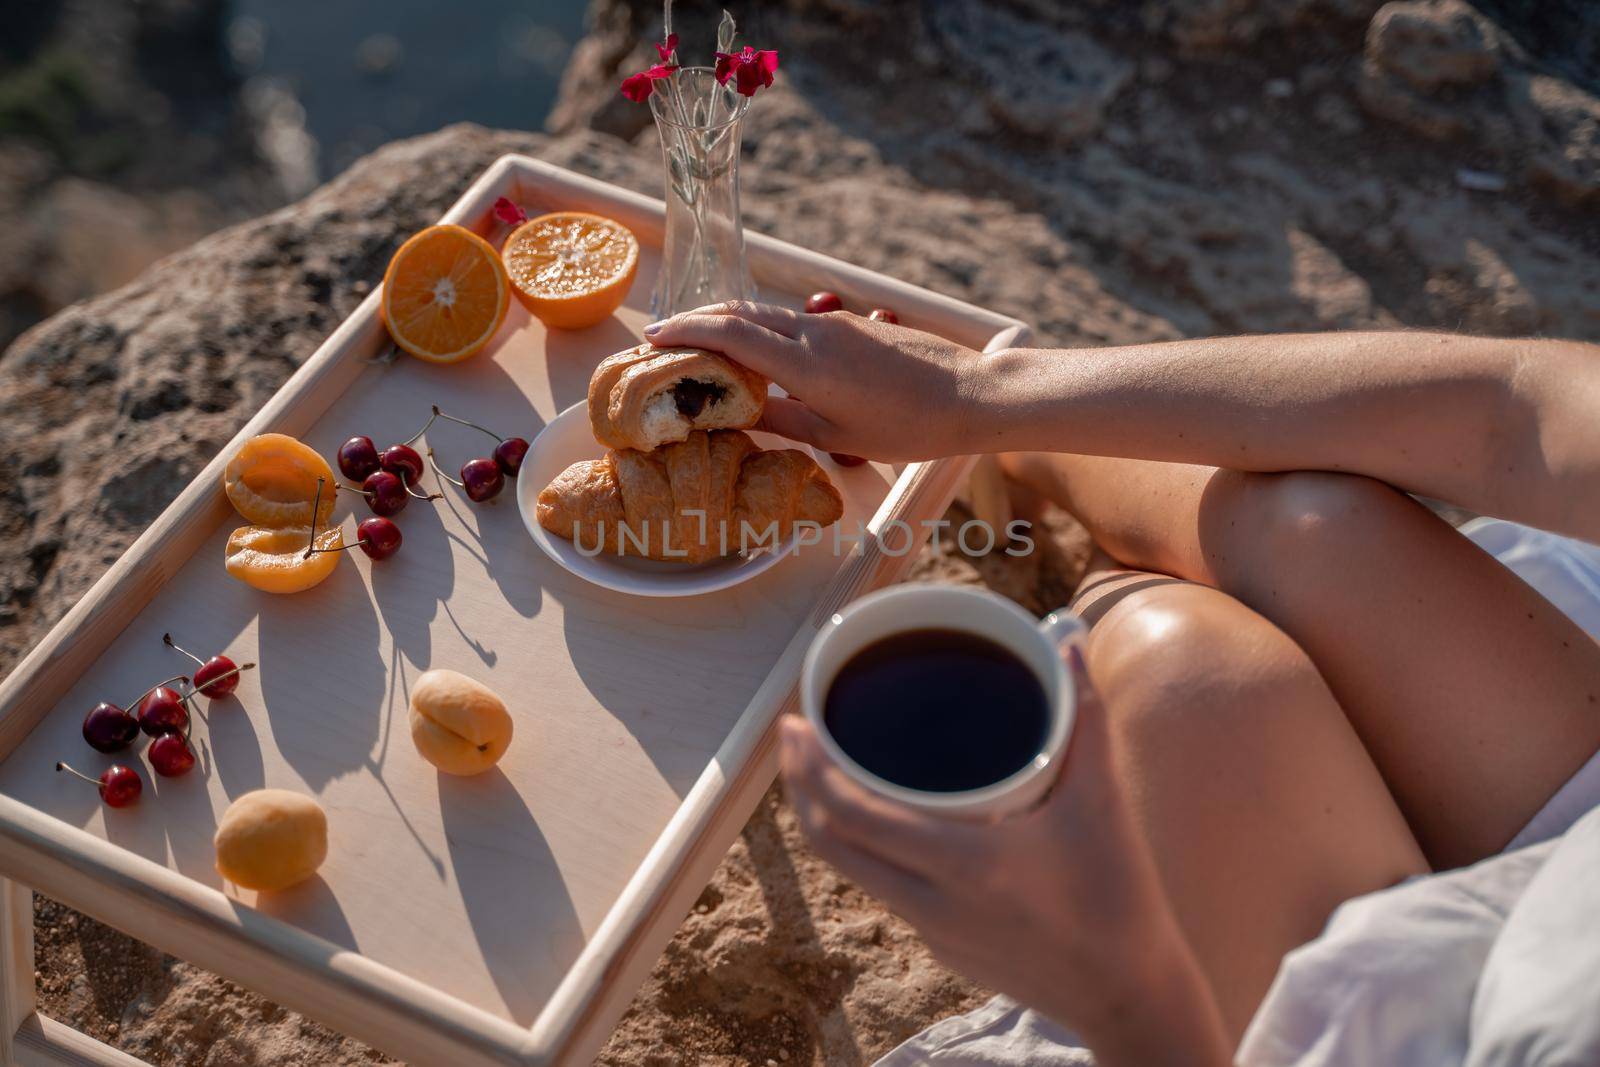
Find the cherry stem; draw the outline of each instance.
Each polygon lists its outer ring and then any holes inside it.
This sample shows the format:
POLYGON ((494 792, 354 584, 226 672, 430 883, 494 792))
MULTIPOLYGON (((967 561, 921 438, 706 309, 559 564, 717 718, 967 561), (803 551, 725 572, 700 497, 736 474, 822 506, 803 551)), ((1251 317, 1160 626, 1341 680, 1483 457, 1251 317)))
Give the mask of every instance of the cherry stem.
POLYGON ((240 674, 244 671, 256 668, 257 664, 249 662, 232 669, 209 680, 202 686, 192 688, 190 693, 182 697, 182 701, 186 702, 192 699, 214 684, 240 674))
POLYGON ((478 430, 492 437, 498 442, 504 442, 504 438, 490 430, 478 424, 442 412, 436 404, 432 408, 434 418, 443 418, 449 421, 478 430))
POLYGON ((127 710, 131 710, 136 707, 138 703, 155 690, 176 681, 189 682, 189 676, 185 675, 177 675, 159 682, 152 686, 137 697, 133 703, 122 706, 127 710))
POLYGON ((317 480, 317 486, 314 498, 311 531, 308 546, 302 558, 308 560, 313 553, 316 540, 318 515, 320 507, 320 500, 326 479, 320 475, 317 480))
POLYGON ((465 489, 465 483, 444 473, 437 464, 433 450, 430 447, 427 451, 427 458, 437 477, 443 480, 465 489))
POLYGON ((204 662, 201 658, 188 651, 175 643, 168 632, 163 634, 163 642, 191 659, 198 664, 203 666, 204 662))
POLYGON ((344 545, 338 548, 314 549, 312 554, 319 553, 338 552, 347 551, 359 547, 368 543, 367 538, 358 538, 358 540, 350 544, 344 545))
POLYGON ((413 497, 427 502, 441 498, 442 494, 429 494, 422 492, 418 492, 412 488, 406 478, 403 475, 401 478, 402 484, 408 494, 413 497))
MULTIPOLYGON (((402 484, 409 496, 426 501, 441 499, 441 494, 426 494, 417 492, 412 489, 405 477, 401 475, 402 484)), ((360 488, 345 485, 341 483, 336 483, 336 489, 342 490, 359 495, 370 500, 375 494, 360 488)))
POLYGON ((400 444, 404 445, 410 445, 420 438, 431 426, 436 419, 442 416, 437 404, 432 407, 432 414, 430 418, 424 426, 400 444))
POLYGON ((63 762, 59 761, 54 765, 57 772, 65 771, 77 777, 98 787, 102 784, 97 778, 92 778, 80 772, 63 762))

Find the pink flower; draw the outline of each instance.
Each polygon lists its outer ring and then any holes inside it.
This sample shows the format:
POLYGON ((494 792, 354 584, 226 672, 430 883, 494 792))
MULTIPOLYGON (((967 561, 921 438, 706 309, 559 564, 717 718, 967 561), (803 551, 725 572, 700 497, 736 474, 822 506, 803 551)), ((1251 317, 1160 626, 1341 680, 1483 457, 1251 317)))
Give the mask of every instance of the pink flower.
POLYGON ((516 204, 507 198, 499 197, 493 206, 493 214, 500 221, 508 225, 516 225, 526 221, 528 217, 524 211, 516 204))
POLYGON ((752 96, 759 88, 770 87, 779 64, 778 52, 771 50, 758 51, 748 46, 735 54, 716 52, 715 76, 719 84, 726 85, 730 78, 735 80, 736 89, 741 95, 752 96))
POLYGON ((677 65, 668 65, 663 63, 631 76, 622 82, 620 92, 627 98, 636 103, 645 101, 654 90, 654 82, 667 77, 679 69, 677 65))
POLYGON ((679 34, 671 33, 666 38, 664 44, 654 45, 663 64, 670 63, 679 41, 679 34))

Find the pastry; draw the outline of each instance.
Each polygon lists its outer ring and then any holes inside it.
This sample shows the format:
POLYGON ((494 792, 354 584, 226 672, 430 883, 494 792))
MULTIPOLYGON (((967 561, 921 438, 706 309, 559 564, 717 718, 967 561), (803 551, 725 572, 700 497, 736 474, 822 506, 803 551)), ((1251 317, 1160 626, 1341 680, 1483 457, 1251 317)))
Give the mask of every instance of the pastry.
POLYGON ((612 449, 601 459, 574 463, 538 494, 536 518, 545 529, 589 551, 605 551, 694 564, 744 549, 782 544, 800 521, 829 526, 843 515, 842 497, 809 455, 793 449, 762 450, 742 431, 693 431, 686 440, 648 452, 612 449))
POLYGON ((657 349, 646 343, 604 359, 593 374, 588 393, 588 408, 594 436, 609 448, 647 450, 686 439, 692 430, 743 429, 755 426, 762 413, 768 387, 768 380, 720 354, 694 348, 657 349))

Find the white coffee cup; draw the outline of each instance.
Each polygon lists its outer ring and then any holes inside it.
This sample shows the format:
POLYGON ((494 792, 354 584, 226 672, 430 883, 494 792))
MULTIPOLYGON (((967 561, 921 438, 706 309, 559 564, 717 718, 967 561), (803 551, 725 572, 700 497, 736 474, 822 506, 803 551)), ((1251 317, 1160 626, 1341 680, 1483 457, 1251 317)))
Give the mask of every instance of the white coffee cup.
MULTIPOLYGON (((1038 621, 1013 602, 987 590, 957 585, 909 584, 878 591, 846 606, 821 627, 805 657, 800 683, 802 708, 829 757, 850 777, 872 791, 915 808, 966 818, 994 818, 1029 807, 1042 798, 1054 781, 1071 735, 1076 705, 1075 682, 1066 660, 1068 647, 1081 642, 1087 628, 1065 608, 1038 621), (1049 721, 1043 746, 1034 759, 1005 779, 974 789, 942 793, 910 788, 885 780, 854 761, 837 743, 823 722, 827 693, 837 674, 857 652, 892 634, 923 629, 956 630, 989 639, 1015 654, 1035 675, 1046 692, 1049 721)), ((973 708, 973 730, 983 729, 983 708, 973 708)))

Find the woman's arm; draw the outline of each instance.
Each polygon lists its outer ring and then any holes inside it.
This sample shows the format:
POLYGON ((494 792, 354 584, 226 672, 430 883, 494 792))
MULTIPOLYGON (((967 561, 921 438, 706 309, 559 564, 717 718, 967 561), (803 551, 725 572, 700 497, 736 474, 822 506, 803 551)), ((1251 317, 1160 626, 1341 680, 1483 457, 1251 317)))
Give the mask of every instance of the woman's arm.
POLYGON ((1239 337, 1090 350, 1003 352, 977 369, 984 406, 1006 415, 969 425, 973 451, 1048 450, 1186 462, 1256 471, 1323 470, 1365 474, 1403 489, 1593 540, 1600 539, 1600 348, 1573 342, 1492 339, 1419 332, 1372 332, 1239 337))
POLYGON ((1012 350, 987 358, 932 335, 839 313, 810 316, 763 305, 739 304, 678 316, 648 334, 658 344, 690 344, 726 351, 805 400, 771 405, 769 428, 823 448, 885 459, 914 459, 978 451, 1038 450, 1156 459, 1258 471, 1323 470, 1359 473, 1476 510, 1600 541, 1600 347, 1575 342, 1506 340, 1406 331, 1242 337, 1075 350, 1012 350))

